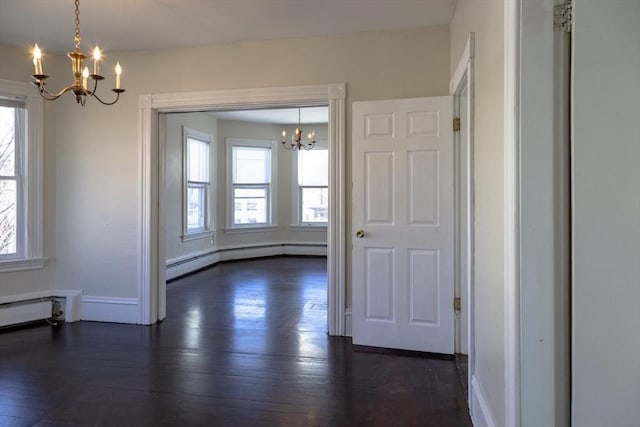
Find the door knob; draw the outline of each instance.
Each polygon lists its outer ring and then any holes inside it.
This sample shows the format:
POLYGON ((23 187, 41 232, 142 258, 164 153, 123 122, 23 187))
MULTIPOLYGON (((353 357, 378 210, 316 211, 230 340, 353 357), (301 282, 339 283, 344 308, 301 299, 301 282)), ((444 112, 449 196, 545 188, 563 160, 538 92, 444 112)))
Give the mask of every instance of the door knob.
POLYGON ((366 235, 365 234, 364 230, 358 230, 356 233, 356 237, 358 238, 362 238, 366 235))

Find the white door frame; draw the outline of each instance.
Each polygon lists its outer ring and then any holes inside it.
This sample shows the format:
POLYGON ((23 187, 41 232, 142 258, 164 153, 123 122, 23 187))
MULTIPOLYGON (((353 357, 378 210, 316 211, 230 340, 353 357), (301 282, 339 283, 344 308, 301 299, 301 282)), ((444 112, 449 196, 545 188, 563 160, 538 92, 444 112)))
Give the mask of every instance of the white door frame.
POLYGON ((162 192, 160 187, 164 173, 162 163, 164 148, 159 135, 159 113, 211 110, 220 110, 298 106, 328 105, 329 111, 328 129, 329 135, 329 221, 327 237, 327 267, 328 295, 327 304, 328 332, 332 335, 345 335, 345 327, 346 200, 345 145, 345 111, 346 83, 290 87, 226 90, 181 93, 147 94, 139 96, 139 215, 138 231, 139 253, 138 290, 140 305, 139 324, 153 324, 166 316, 165 255, 162 214, 163 210, 162 192))
MULTIPOLYGON (((467 120, 459 125, 467 130, 468 140, 467 153, 469 161, 465 166, 460 163, 461 149, 460 145, 466 142, 460 140, 459 131, 454 136, 455 180, 456 184, 454 197, 456 202, 455 210, 456 220, 455 250, 456 256, 456 284, 460 296, 465 295, 466 299, 462 299, 462 310, 465 310, 467 325, 468 373, 468 384, 470 384, 475 371, 474 357, 475 347, 473 282, 474 274, 474 227, 474 190, 473 186, 474 168, 474 132, 474 59, 475 33, 471 32, 468 36, 462 56, 457 66, 450 83, 450 94, 454 96, 454 108, 459 105, 459 98, 462 92, 467 88, 467 120), (460 233, 460 217, 461 209, 465 209, 468 214, 468 225, 464 234, 460 233), (466 199, 461 204, 460 181, 467 176, 469 188, 466 199), (466 262, 464 269, 460 262, 459 255, 461 251, 467 251, 466 262), (467 280, 462 280, 462 271, 466 272, 467 280), (460 289, 461 283, 466 283, 466 289, 460 289)), ((460 330, 459 325, 460 321, 458 318, 456 330, 460 330)), ((459 112, 455 111, 453 117, 457 117, 459 112)), ((455 343, 459 351, 460 342, 455 343)))

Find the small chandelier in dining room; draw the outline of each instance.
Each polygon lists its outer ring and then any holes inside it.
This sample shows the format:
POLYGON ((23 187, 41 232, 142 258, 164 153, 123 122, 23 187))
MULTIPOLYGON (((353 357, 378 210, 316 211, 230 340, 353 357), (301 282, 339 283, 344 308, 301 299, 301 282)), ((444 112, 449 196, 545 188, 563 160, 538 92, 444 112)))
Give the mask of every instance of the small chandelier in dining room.
POLYGON ((96 93, 99 81, 104 80, 103 76, 99 74, 99 70, 102 54, 99 48, 96 46, 93 52, 93 69, 91 73, 88 66, 84 66, 84 60, 88 57, 80 49, 81 38, 80 34, 79 7, 79 0, 75 0, 75 33, 74 37, 75 47, 73 51, 66 53, 70 59, 73 76, 73 83, 56 93, 52 93, 47 90, 45 81, 49 76, 43 73, 42 56, 42 52, 37 44, 35 46, 33 50, 33 63, 35 68, 35 72, 32 76, 41 96, 47 100, 55 100, 61 97, 64 93, 71 92, 74 96, 77 103, 84 106, 87 97, 92 97, 96 99, 101 103, 105 105, 113 105, 118 101, 121 93, 126 92, 121 87, 121 79, 122 69, 118 61, 115 67, 115 86, 112 90, 116 95, 115 99, 110 102, 103 101, 96 93), (89 89, 89 77, 93 83, 91 83, 92 89, 89 89))
POLYGON ((310 132, 307 136, 307 140, 303 140, 303 132, 301 126, 301 122, 300 118, 301 110, 302 109, 298 108, 298 126, 295 131, 291 137, 291 141, 286 141, 286 131, 283 129, 282 134, 283 140, 281 141, 284 148, 288 150, 302 150, 300 149, 308 150, 312 149, 316 145, 315 136, 315 131, 310 132))

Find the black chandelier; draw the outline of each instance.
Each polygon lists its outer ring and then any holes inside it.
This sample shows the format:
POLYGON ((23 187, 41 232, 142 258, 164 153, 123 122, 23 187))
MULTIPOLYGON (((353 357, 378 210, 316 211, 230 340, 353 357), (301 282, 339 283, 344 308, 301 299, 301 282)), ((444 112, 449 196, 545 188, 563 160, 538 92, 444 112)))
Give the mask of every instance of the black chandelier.
POLYGON ((316 145, 315 136, 315 131, 310 132, 307 136, 307 140, 303 140, 303 132, 301 128, 301 123, 300 118, 301 110, 302 109, 298 108, 298 126, 295 131, 291 137, 291 141, 286 141, 286 132, 287 131, 283 130, 282 135, 283 139, 281 142, 284 148, 288 150, 302 150, 300 149, 308 150, 312 149, 316 145))

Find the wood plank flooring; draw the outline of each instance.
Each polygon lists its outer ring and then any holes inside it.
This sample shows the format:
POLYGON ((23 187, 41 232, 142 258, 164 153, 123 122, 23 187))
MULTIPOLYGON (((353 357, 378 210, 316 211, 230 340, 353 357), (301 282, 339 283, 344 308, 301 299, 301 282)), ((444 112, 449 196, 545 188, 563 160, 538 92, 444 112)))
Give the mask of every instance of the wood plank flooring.
POLYGON ((170 283, 167 289, 167 318, 157 325, 143 326, 89 322, 79 322, 56 328, 45 326, 0 331, 0 426, 431 426, 444 427, 471 426, 465 399, 453 361, 407 355, 359 351, 348 338, 329 337, 326 333, 326 260, 322 258, 280 257, 221 264, 170 283))

